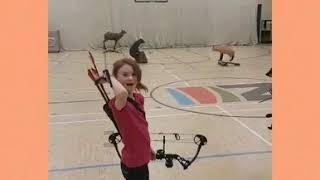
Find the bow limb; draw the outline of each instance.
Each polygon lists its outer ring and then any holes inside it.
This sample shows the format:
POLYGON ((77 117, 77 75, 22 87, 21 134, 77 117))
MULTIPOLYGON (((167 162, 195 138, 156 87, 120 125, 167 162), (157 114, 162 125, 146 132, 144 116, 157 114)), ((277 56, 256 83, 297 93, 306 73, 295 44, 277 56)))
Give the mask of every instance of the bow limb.
POLYGON ((110 100, 109 97, 108 97, 104 87, 102 84, 97 83, 97 79, 100 75, 93 56, 91 52, 89 51, 88 51, 90 59, 94 67, 95 68, 88 69, 88 75, 95 83, 103 98, 105 101, 107 105, 110 100))
POLYGON ((202 146, 203 145, 198 145, 197 151, 193 158, 191 160, 187 160, 183 159, 186 163, 185 167, 183 164, 184 169, 187 169, 195 160, 197 158, 202 146))
POLYGON ((177 154, 166 154, 165 151, 165 136, 163 136, 163 149, 161 149, 157 150, 156 159, 165 159, 166 162, 165 163, 166 167, 171 168, 173 165, 173 159, 175 159, 183 166, 184 170, 188 168, 195 160, 197 158, 202 146, 206 144, 207 143, 207 139, 205 136, 198 134, 194 136, 194 143, 198 145, 198 147, 196 153, 192 159, 190 160, 188 160, 184 158, 177 154))
POLYGON ((109 136, 109 142, 113 144, 120 159, 121 159, 121 156, 117 145, 121 140, 121 135, 115 120, 113 116, 111 108, 110 109, 109 104, 110 100, 104 88, 103 84, 101 84, 101 80, 106 80, 106 76, 107 77, 110 83, 111 88, 112 86, 109 73, 107 69, 104 70, 104 76, 102 77, 100 77, 99 72, 97 67, 93 56, 90 51, 88 51, 89 55, 89 56, 94 67, 95 68, 88 69, 88 76, 89 76, 91 80, 93 80, 95 84, 102 96, 105 101, 105 103, 103 107, 103 109, 113 123, 117 131, 117 133, 114 133, 109 136), (120 135, 120 139, 116 138, 120 135))
POLYGON ((121 157, 118 147, 118 143, 120 143, 121 139, 121 137, 119 133, 112 133, 109 137, 109 143, 113 144, 115 148, 119 158, 121 159, 121 157), (119 136, 120 136, 120 138, 116 138, 119 136))
MULTIPOLYGON (((184 158, 177 154, 167 154, 166 153, 165 158, 168 162, 168 159, 175 159, 182 165, 184 170, 188 168, 195 160, 197 158, 202 146, 203 145, 198 145, 198 147, 196 153, 192 159, 190 160, 188 160, 184 158)), ((166 165, 168 164, 167 162, 166 165)))
POLYGON ((93 69, 88 69, 88 75, 95 83, 95 84, 104 100, 105 100, 105 101, 107 105, 110 100, 109 97, 108 97, 106 92, 102 84, 99 84, 99 78, 98 78, 95 76, 95 72, 96 74, 98 73, 93 71, 96 71, 93 69))
POLYGON ((94 58, 91 52, 89 51, 88 50, 89 56, 93 65, 95 69, 99 76, 97 65, 96 67, 96 64, 94 58))
POLYGON ((198 155, 200 151, 202 146, 207 144, 207 138, 205 136, 198 134, 194 137, 194 143, 198 145, 197 151, 194 157, 189 161, 189 165, 187 166, 189 166, 194 162, 198 155))

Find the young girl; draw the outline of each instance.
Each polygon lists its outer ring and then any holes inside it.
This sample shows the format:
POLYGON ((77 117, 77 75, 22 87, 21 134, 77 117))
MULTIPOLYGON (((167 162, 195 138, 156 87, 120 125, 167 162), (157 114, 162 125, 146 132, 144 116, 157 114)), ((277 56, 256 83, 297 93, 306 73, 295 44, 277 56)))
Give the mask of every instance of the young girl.
MULTIPOLYGON (((149 180, 149 174, 148 165, 149 161, 155 159, 155 153, 150 146, 150 138, 148 128, 148 124, 144 112, 144 98, 138 91, 142 89, 146 91, 148 90, 146 86, 141 83, 141 77, 142 73, 138 64, 133 59, 125 58, 117 61, 113 64, 113 71, 110 79, 113 86, 112 88, 114 92, 115 97, 111 99, 109 106, 110 106, 121 135, 124 146, 122 150, 121 169, 122 173, 126 180, 149 180)), ((96 73, 94 76, 95 80, 100 79, 96 73)))

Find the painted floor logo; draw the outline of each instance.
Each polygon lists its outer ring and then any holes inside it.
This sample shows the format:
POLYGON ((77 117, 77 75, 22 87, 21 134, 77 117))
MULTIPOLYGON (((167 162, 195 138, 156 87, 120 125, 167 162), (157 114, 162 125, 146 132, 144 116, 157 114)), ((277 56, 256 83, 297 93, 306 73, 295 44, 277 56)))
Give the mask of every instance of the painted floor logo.
POLYGON ((175 100, 179 105, 187 106, 198 105, 211 104, 215 104, 219 102, 230 102, 253 101, 260 101, 264 99, 271 98, 270 90, 271 88, 271 83, 264 83, 259 82, 255 83, 230 84, 212 86, 194 87, 184 87, 166 88, 168 92, 175 100))
POLYGON ((271 91, 272 85, 270 79, 243 78, 239 77, 217 77, 215 78, 205 78, 181 80, 160 85, 151 90, 150 97, 157 103, 170 108, 177 110, 207 115, 212 115, 222 117, 227 117, 258 118, 265 118, 265 113, 270 113, 272 101, 263 102, 272 99, 271 91), (226 114, 227 112, 231 114, 226 114))

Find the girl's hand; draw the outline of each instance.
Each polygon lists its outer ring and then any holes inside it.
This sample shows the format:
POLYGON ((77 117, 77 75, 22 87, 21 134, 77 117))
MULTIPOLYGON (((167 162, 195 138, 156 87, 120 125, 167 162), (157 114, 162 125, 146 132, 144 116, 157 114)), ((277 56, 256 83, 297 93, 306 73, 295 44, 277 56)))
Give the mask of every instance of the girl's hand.
POLYGON ((94 81, 97 81, 99 78, 98 72, 94 69, 92 67, 90 70, 94 81))
POLYGON ((98 72, 94 69, 92 68, 88 71, 90 71, 90 75, 89 75, 92 79, 93 81, 97 83, 102 83, 100 84, 108 82, 106 78, 102 76, 103 77, 99 77, 98 72))
POLYGON ((156 154, 154 150, 152 148, 151 150, 151 160, 156 160, 156 154))

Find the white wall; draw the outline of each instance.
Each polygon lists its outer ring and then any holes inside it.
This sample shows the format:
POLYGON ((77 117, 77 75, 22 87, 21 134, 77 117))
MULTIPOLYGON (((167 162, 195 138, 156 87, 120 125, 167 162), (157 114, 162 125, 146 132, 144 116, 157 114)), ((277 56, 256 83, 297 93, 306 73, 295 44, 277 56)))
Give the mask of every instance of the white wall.
POLYGON ((261 18, 265 20, 272 20, 272 0, 262 0, 262 11, 261 18))
POLYGON ((151 47, 162 47, 196 45, 225 44, 229 43, 234 44, 253 44, 257 43, 256 27, 256 14, 257 0, 229 0, 225 1, 217 0, 171 0, 167 3, 134 3, 134 0, 49 0, 49 30, 60 30, 62 39, 63 47, 67 49, 87 49, 90 45, 101 48, 103 39, 103 34, 108 31, 119 32, 122 28, 128 32, 120 41, 121 45, 125 45, 130 46, 135 40, 141 36, 146 41, 145 45, 151 47))

